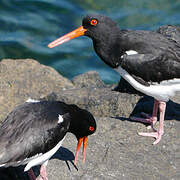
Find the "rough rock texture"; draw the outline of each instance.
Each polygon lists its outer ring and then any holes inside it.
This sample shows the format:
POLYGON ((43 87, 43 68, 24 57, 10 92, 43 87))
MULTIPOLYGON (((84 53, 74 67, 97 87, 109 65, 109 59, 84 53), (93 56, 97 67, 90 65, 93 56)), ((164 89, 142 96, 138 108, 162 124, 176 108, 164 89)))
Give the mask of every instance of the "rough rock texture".
MULTIPOLYGON (((165 126, 165 130, 166 134, 164 135, 163 139, 159 145, 155 146, 152 145, 153 139, 149 138, 140 137, 137 135, 137 131, 147 131, 144 125, 139 123, 131 122, 128 120, 124 121, 124 119, 112 118, 96 118, 98 127, 96 134, 89 137, 86 165, 84 166, 80 160, 78 163, 78 167, 79 171, 77 172, 75 168, 69 163, 71 171, 68 168, 65 162, 60 161, 54 158, 50 163, 48 170, 50 179, 55 180, 54 176, 61 177, 65 180, 71 179, 80 180, 112 180, 116 179, 118 180, 122 179, 126 180, 139 179, 161 179, 165 180, 172 179, 180 179, 180 158, 179 160, 180 150, 179 152, 180 143, 178 140, 179 126, 179 122, 175 121, 168 121, 165 126), (61 170, 56 171, 52 168, 54 163, 59 164, 59 168, 61 168, 61 170)), ((63 146, 67 148, 72 151, 76 149, 71 147, 71 141, 73 137, 70 136, 64 144, 63 146)), ((73 139, 73 140, 75 144, 75 139, 73 139)))
POLYGON ((45 96, 52 92, 59 92, 59 89, 73 88, 73 84, 67 79, 63 77, 51 67, 45 66, 40 64, 36 61, 31 59, 21 60, 13 60, 8 59, 0 61, 0 113, 0 121, 4 119, 7 114, 14 109, 14 107, 24 102, 30 97, 36 98, 40 98, 45 96))
POLYGON ((78 88, 85 88, 83 87, 90 88, 94 87, 97 88, 103 88, 107 87, 99 76, 97 72, 95 71, 90 71, 84 74, 80 75, 79 75, 74 78, 73 79, 72 81, 74 85, 78 88))
POLYGON ((136 103, 139 99, 139 97, 135 95, 130 95, 125 93, 123 94, 110 90, 112 89, 106 88, 77 88, 75 89, 69 89, 64 91, 60 91, 57 95, 55 95, 53 99, 51 94, 44 99, 49 100, 59 100, 65 102, 69 104, 75 104, 82 108, 85 108, 96 116, 102 116, 123 117, 121 116, 129 117, 129 115, 132 111, 136 104, 136 103))
MULTIPOLYGON (((102 82, 97 73, 93 72, 89 72, 74 78, 72 82, 63 77, 51 68, 40 64, 33 60, 2 60, 0 64, 0 120, 3 120, 10 111, 17 105, 24 102, 29 97, 37 99, 59 100, 75 104, 90 111, 95 117, 97 121, 97 129, 96 133, 89 137, 87 150, 86 163, 82 165, 82 156, 80 153, 77 167, 73 166, 74 153, 76 148, 77 141, 72 134, 68 134, 64 142, 62 147, 49 162, 47 168, 49 176, 49 180, 55 180, 59 179, 66 180, 109 180, 120 179, 124 180, 141 179, 160 179, 167 180, 171 179, 180 180, 180 95, 174 97, 172 101, 168 102, 165 125, 165 133, 160 143, 156 146, 152 146, 153 138, 139 137, 136 132, 143 131, 148 131, 144 124, 133 122, 128 118, 130 114, 134 114, 139 115, 142 110, 148 113, 152 112, 153 99, 150 97, 143 97, 138 95, 116 92, 102 82)), ((23 172, 23 166, 16 168, 0 168, 0 180, 28 180, 27 174, 23 172)), ((39 167, 34 168, 37 176, 39 173, 39 167)))
POLYGON ((161 26, 156 32, 160 33, 167 37, 169 39, 175 41, 180 44, 180 27, 178 26, 168 25, 164 25, 166 26, 161 26))

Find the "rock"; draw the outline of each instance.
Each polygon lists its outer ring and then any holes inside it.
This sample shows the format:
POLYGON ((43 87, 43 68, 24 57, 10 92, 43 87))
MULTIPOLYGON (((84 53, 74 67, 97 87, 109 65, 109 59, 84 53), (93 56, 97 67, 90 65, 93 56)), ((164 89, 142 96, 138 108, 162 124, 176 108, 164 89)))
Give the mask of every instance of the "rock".
MULTIPOLYGON (((129 117, 130 114, 133 110, 140 97, 136 95, 132 95, 124 93, 122 94, 118 92, 114 91, 113 91, 109 88, 79 88, 77 89, 69 89, 64 91, 60 91, 56 96, 56 100, 62 101, 67 103, 70 104, 75 104, 82 108, 86 109, 96 116, 102 116, 102 117, 106 116, 111 117, 109 116, 118 117, 129 117)), ((50 100, 48 98, 52 99, 50 95, 49 97, 44 99, 50 100)))
POLYGON ((114 90, 122 93, 135 94, 142 96, 144 95, 144 94, 138 91, 125 80, 122 78, 121 78, 118 84, 114 89, 114 90))
MULTIPOLYGON (((71 179, 78 180, 116 180, 123 179, 121 180, 144 179, 159 179, 168 180, 170 179, 179 180, 180 176, 179 171, 180 163, 179 158, 180 152, 179 132, 180 122, 174 120, 165 122, 165 133, 160 143, 156 146, 152 146, 153 138, 141 137, 137 135, 137 131, 147 131, 146 127, 142 124, 133 122, 119 118, 100 117, 102 118, 96 118, 97 124, 97 129, 96 133, 88 138, 86 157, 86 161, 84 165, 82 162, 82 155, 80 152, 76 168, 72 163, 74 157, 74 153, 76 149, 76 139, 72 134, 68 134, 63 144, 63 146, 49 162, 47 168, 49 180, 55 180, 60 179, 67 180, 71 179)), ((9 173, 5 175, 16 180, 15 175, 16 173, 17 180, 29 180, 24 172, 22 168, 8 168, 4 170, 9 173)), ((38 169, 36 166, 36 175, 38 175, 38 169)), ((5 177, 0 180, 7 180, 5 177)), ((0 176, 2 171, 1 169, 0 176)))
MULTIPOLYGON (((154 100, 153 98, 148 96, 145 96, 140 99, 139 100, 136 105, 132 112, 131 112, 130 116, 141 116, 141 112, 147 113, 148 114, 152 114, 153 108, 154 100)), ((166 109, 165 118, 166 120, 177 119, 175 120, 180 120, 180 104, 175 102, 179 102, 180 102, 180 96, 175 96, 177 97, 174 97, 174 99, 176 98, 177 99, 173 101, 173 100, 169 100, 166 105, 166 109), (178 100, 179 98, 179 101, 178 100)))
MULTIPOLYGON (((152 146, 153 138, 141 137, 137 135, 137 131, 147 131, 146 127, 142 124, 115 118, 96 118, 98 128, 95 134, 89 137, 87 147, 86 163, 82 165, 82 155, 80 156, 77 164, 78 172, 71 162, 72 158, 66 158, 67 162, 58 159, 53 159, 49 162, 48 166, 49 180, 55 180, 59 177, 63 177, 63 180, 75 179, 76 180, 114 180, 151 179, 160 179, 167 180, 171 179, 178 180, 180 177, 179 169, 180 165, 179 154, 180 156, 180 142, 176 140, 179 138, 179 130, 180 122, 176 121, 167 121, 165 125, 165 134, 159 145, 152 146)), ((63 147, 68 149, 73 152, 75 151, 75 147, 76 141, 74 136, 69 133, 65 143, 64 141, 63 147)))
MULTIPOLYGON (((71 133, 67 135, 62 147, 49 162, 47 168, 49 180, 55 180, 59 179, 68 180, 111 180, 152 179, 160 179, 167 180, 172 179, 176 180, 180 179, 179 166, 180 168, 180 141, 178 140, 180 137, 180 94, 174 97, 167 104, 165 127, 165 133, 160 143, 154 146, 152 144, 154 138, 141 137, 137 135, 137 132, 148 131, 143 123, 132 122, 128 117, 131 115, 139 115, 143 111, 151 114, 153 106, 153 98, 147 96, 143 97, 138 95, 125 93, 120 93, 116 91, 112 91, 112 87, 106 86, 99 78, 96 72, 89 72, 74 78, 73 83, 60 75, 53 69, 40 64, 34 60, 4 60, 0 62, 0 115, 1 121, 16 106, 22 103, 28 98, 54 100, 60 100, 70 104, 75 104, 90 111, 95 116, 97 123, 97 132, 88 138, 86 163, 82 165, 82 156, 80 153, 77 167, 73 166, 74 154, 76 147, 77 140, 71 133)), ((29 180, 27 174, 23 172, 23 166, 14 168, 0 168, 0 180, 29 180)), ((39 175, 39 167, 33 167, 37 176, 39 175)))
POLYGON ((155 32, 157 32, 164 35, 165 36, 169 39, 175 41, 180 44, 180 27, 178 26, 168 25, 164 25, 166 26, 162 26, 155 32))
POLYGON ((25 102, 29 97, 37 99, 46 96, 52 92, 57 92, 61 89, 72 88, 74 87, 72 83, 67 79, 63 77, 56 71, 52 68, 41 64, 36 61, 31 59, 21 60, 13 60, 8 59, 0 61, 0 113, 0 122, 6 117, 8 113, 14 109, 14 107, 25 102))
POLYGON ((94 88, 92 87, 99 88, 103 88, 107 87, 100 77, 98 73, 95 71, 89 71, 89 72, 79 75, 72 79, 73 84, 78 88, 85 88, 83 87, 90 88, 94 88))

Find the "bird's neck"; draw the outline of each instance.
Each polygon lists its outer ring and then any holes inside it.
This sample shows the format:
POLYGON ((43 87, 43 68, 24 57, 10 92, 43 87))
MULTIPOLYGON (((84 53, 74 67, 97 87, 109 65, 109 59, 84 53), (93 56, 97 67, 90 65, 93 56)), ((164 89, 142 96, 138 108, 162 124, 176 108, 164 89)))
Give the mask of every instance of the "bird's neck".
POLYGON ((123 55, 125 51, 125 50, 121 44, 121 37, 118 33, 118 36, 117 36, 113 34, 114 35, 112 35, 108 37, 104 37, 104 39, 98 40, 99 39, 94 39, 93 42, 94 48, 99 57, 108 65, 114 68, 118 67, 121 63, 121 55, 123 55))

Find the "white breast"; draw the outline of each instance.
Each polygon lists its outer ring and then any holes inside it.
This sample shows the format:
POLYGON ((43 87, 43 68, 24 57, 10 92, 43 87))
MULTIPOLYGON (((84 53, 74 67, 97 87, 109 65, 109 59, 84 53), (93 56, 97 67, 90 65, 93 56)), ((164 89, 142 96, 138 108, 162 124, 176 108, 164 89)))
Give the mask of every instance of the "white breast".
POLYGON ((149 86, 145 86, 136 81, 129 73, 119 66, 117 69, 114 69, 127 81, 137 90, 147 95, 154 97, 156 100, 168 102, 169 98, 175 95, 175 92, 180 91, 180 79, 174 79, 166 81, 163 81, 159 84, 154 84, 149 86))

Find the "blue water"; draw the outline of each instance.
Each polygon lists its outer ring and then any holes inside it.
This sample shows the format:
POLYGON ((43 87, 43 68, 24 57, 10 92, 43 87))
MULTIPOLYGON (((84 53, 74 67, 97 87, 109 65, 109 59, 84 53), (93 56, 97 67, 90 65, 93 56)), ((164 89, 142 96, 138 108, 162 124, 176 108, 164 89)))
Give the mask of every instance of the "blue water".
POLYGON ((117 21, 121 28, 152 30, 157 28, 161 25, 171 24, 174 25, 180 25, 180 0, 100 0, 96 1, 92 0, 12 0, 1 0, 0 5, 0 59, 7 58, 33 58, 46 65, 52 66, 62 74, 71 79, 76 75, 92 70, 98 71, 103 80, 108 83, 114 83, 119 81, 119 75, 102 62, 95 53, 93 49, 91 40, 86 37, 82 37, 75 39, 55 48, 51 49, 47 47, 48 43, 80 26, 82 17, 89 13, 98 13, 107 15, 117 21))

